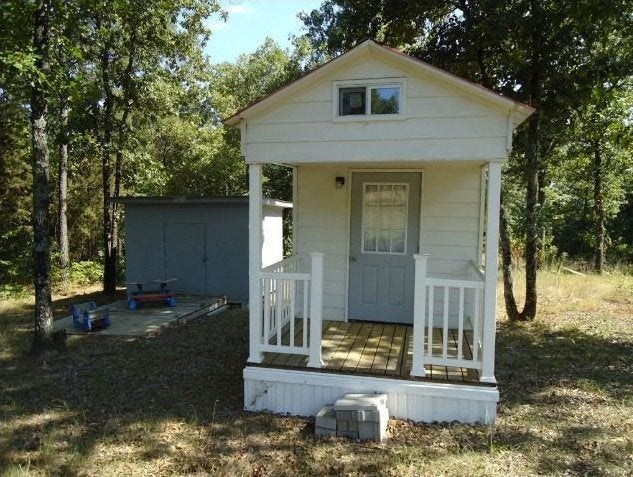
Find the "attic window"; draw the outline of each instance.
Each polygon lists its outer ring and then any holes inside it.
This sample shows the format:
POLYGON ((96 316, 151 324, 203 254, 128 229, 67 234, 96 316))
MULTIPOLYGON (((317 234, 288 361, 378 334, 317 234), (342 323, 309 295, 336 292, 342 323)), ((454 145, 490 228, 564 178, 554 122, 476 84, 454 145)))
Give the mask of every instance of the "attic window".
POLYGON ((400 117, 402 113, 401 103, 402 91, 401 84, 369 84, 365 86, 349 85, 340 85, 337 89, 338 104, 336 110, 336 116, 340 118, 349 116, 349 120, 362 115, 365 119, 376 118, 400 117))
POLYGON ((339 116, 356 115, 366 115, 366 87, 353 87, 351 88, 339 88, 339 116))

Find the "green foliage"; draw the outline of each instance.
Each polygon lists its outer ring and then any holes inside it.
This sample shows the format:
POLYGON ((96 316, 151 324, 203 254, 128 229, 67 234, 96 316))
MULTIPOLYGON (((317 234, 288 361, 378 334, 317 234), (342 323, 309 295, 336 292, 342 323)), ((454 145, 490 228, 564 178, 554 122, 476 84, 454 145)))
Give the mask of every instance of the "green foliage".
POLYGON ((590 102, 575 111, 571 117, 571 125, 565 138, 561 133, 561 145, 553 150, 549 176, 548 199, 542 213, 544 228, 548 228, 559 250, 577 258, 591 259, 596 245, 593 227, 596 221, 595 208, 595 162, 596 154, 604 161, 600 171, 602 184, 601 193, 601 203, 607 222, 607 251, 612 250, 616 261, 625 258, 631 242, 619 232, 631 227, 631 217, 627 223, 626 214, 622 215, 633 180, 633 167, 630 159, 633 148, 633 129, 629 119, 633 106, 633 91, 626 85, 621 88, 601 86, 594 91, 590 102))
MULTIPOLYGON (((61 108, 68 108, 68 227, 71 267, 69 275, 85 284, 99 279, 93 267, 104 254, 104 158, 108 158, 109 175, 114 173, 120 160, 120 195, 175 195, 180 196, 245 195, 247 191, 247 169, 240 152, 239 130, 222 125, 221 120, 299 76, 307 63, 304 59, 311 46, 305 41, 296 40, 297 50, 289 54, 269 39, 255 53, 241 56, 234 64, 210 65, 202 50, 209 38, 206 19, 220 8, 216 0, 161 0, 154 2, 79 0, 64 2, 53 0, 50 25, 51 37, 50 74, 45 78, 37 77, 32 46, 30 21, 34 5, 11 0, 2 5, 0 39, 0 209, 4 220, 0 224, 0 282, 30 283, 31 279, 31 187, 30 144, 27 102, 32 81, 43 81, 48 95, 52 196, 52 217, 58 213, 56 178, 58 155, 57 140, 62 138, 61 108), (108 94, 111 102, 110 139, 106 142, 106 105, 108 94)), ((287 168, 267 167, 266 194, 285 199, 291 199, 291 177, 287 168)), ((57 255, 53 254, 54 280, 61 280, 57 255)), ((51 225, 51 243, 58 232, 55 220, 51 225)), ((122 209, 117 209, 113 217, 122 218, 122 209)), ((106 189, 108 196, 115 193, 113 185, 106 189)))
MULTIPOLYGON (((103 268, 101 263, 97 261, 87 261, 77 261, 71 263, 68 272, 68 281, 74 284, 85 286, 100 283, 103 278, 103 268)), ((54 282, 59 283, 63 282, 62 271, 57 267, 53 267, 51 271, 51 275, 54 282)))
POLYGON ((0 90, 0 192, 0 279, 0 283, 29 282, 32 268, 31 245, 32 239, 30 223, 32 176, 30 166, 30 149, 28 119, 25 109, 6 91, 0 90))
POLYGON ((373 38, 537 108, 533 130, 524 125, 515 137, 513 154, 505 171, 504 194, 515 245, 522 249, 531 235, 529 202, 536 200, 537 223, 545 242, 540 244, 541 258, 564 252, 581 257, 591 256, 596 217, 593 211, 593 180, 590 162, 596 145, 605 158, 605 211, 608 217, 616 216, 631 182, 630 170, 623 166, 631 155, 631 143, 624 140, 631 130, 631 105, 615 99, 627 86, 633 66, 633 43, 629 25, 633 10, 631 3, 625 0, 598 3, 588 0, 570 3, 549 1, 467 2, 408 2, 361 0, 325 0, 320 8, 302 16, 307 32, 304 38, 312 43, 312 58, 325 58, 341 54, 365 38, 373 38), (530 164, 538 164, 538 184, 530 199, 525 193, 530 164))

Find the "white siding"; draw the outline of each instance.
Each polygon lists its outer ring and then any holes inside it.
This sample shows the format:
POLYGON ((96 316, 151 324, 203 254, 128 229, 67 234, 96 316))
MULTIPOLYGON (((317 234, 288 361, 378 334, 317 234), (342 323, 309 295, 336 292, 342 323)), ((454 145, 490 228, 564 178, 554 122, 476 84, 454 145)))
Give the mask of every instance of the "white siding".
POLYGON ((297 211, 296 238, 296 246, 297 254, 304 257, 304 261, 309 262, 308 252, 324 252, 324 279, 323 320, 344 320, 347 279, 347 223, 348 191, 347 186, 341 189, 335 189, 335 176, 347 176, 348 166, 312 166, 302 165, 297 168, 297 198, 295 206, 297 211))
MULTIPOLYGON (((347 272, 349 229, 349 204, 348 199, 351 168, 346 165, 301 165, 297 168, 296 235, 296 252, 306 259, 310 252, 325 252, 324 291, 324 319, 345 320, 347 293, 347 272), (346 185, 341 189, 335 189, 335 179, 338 175, 346 178, 346 185)), ((476 260, 479 236, 480 165, 474 163, 464 164, 434 164, 419 164, 423 172, 421 215, 421 253, 429 253, 429 274, 450 278, 463 278, 468 269, 469 261, 476 260)))
POLYGON ((315 415, 322 406, 332 403, 347 393, 386 393, 389 416, 421 422, 451 422, 456 421, 464 423, 494 424, 496 417, 496 406, 499 399, 499 393, 497 387, 490 387, 454 384, 434 383, 419 381, 405 381, 397 379, 342 375, 338 374, 264 368, 248 366, 243 371, 244 381, 245 409, 252 411, 267 410, 276 413, 309 416, 315 415))
POLYGON ((262 247, 262 267, 266 267, 283 259, 283 234, 282 209, 278 207, 263 206, 263 217, 262 230, 263 234, 262 247))
POLYGON ((428 273, 449 278, 460 278, 467 272, 469 260, 476 260, 479 236, 479 226, 481 174, 479 166, 474 164, 466 165, 430 165, 425 168, 422 197, 422 214, 421 253, 430 255, 428 273))
POLYGON ((390 61, 380 60, 367 55, 346 64, 344 68, 338 68, 329 75, 328 80, 313 84, 275 104, 275 108, 260 112, 248 120, 245 136, 245 154, 248 161, 296 163, 315 162, 336 162, 446 160, 483 160, 506 157, 507 135, 507 112, 466 96, 460 91, 428 78, 423 78, 407 67, 396 66, 390 61), (397 79, 404 82, 404 118, 400 120, 333 121, 335 81, 354 80, 384 79, 386 83, 397 79))

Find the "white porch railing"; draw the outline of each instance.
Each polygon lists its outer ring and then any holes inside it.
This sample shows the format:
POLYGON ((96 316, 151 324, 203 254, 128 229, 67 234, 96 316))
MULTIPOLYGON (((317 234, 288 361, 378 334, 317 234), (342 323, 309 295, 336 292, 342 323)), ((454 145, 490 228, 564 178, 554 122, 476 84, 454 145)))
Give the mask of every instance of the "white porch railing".
POLYGON ((309 356, 308 367, 321 367, 323 363, 321 355, 323 274, 323 253, 311 253, 311 268, 309 272, 301 271, 301 261, 298 256, 293 256, 265 268, 258 274, 263 297, 262 308, 262 333, 257 347, 260 352, 268 352, 303 355, 309 356), (296 335, 300 329, 300 336, 296 335))
POLYGON ((428 256, 414 255, 415 263, 415 287, 412 376, 426 376, 425 365, 435 365, 482 370, 482 365, 484 276, 478 268, 471 270, 472 279, 465 280, 430 277, 427 273, 428 256), (469 346, 465 346, 464 339, 469 339, 469 346))

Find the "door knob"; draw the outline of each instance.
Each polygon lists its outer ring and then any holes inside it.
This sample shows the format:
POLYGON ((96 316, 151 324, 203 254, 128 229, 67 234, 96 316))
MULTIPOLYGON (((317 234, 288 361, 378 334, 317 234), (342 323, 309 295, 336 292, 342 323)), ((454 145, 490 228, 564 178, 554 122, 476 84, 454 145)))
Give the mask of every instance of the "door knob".
POLYGON ((349 259, 350 262, 356 262, 356 258, 354 256, 350 256, 349 259))

